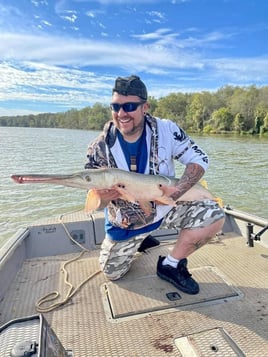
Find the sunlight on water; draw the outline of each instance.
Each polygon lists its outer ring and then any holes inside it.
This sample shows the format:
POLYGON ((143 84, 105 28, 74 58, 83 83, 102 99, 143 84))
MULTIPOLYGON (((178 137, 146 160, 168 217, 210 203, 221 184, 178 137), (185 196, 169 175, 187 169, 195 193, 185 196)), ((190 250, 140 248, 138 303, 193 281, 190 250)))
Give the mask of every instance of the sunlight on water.
MULTIPOLYGON (((90 141, 97 136, 98 132, 74 130, 55 129, 19 128, 8 128, 0 127, 1 154, 0 169, 1 194, 0 199, 0 244, 16 232, 18 228, 26 226, 36 220, 83 208, 86 194, 84 190, 50 185, 17 185, 10 178, 10 174, 33 173, 70 173, 83 170, 85 161, 87 146, 90 141)), ((268 161, 268 140, 262 140, 253 138, 213 137, 193 137, 210 156, 210 167, 205 177, 211 191, 223 199, 225 204, 229 204, 233 207, 268 218, 267 202, 268 198, 267 173, 268 161)), ((177 174, 181 174, 182 167, 178 165, 177 174)))

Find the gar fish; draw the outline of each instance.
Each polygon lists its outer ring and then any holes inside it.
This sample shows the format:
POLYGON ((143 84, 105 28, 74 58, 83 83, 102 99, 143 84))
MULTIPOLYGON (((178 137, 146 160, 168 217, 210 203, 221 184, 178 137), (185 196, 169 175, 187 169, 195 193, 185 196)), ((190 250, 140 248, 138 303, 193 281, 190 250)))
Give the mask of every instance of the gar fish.
MULTIPOLYGON (((66 186, 89 190, 87 197, 85 209, 87 212, 92 211, 102 206, 102 202, 97 190, 116 190, 120 195, 121 199, 131 202, 138 202, 146 214, 149 214, 151 209, 150 201, 155 201, 156 203, 174 206, 176 203, 169 195, 177 190, 175 186, 179 183, 179 179, 162 175, 149 175, 131 172, 115 168, 100 168, 98 169, 89 169, 79 172, 71 174, 30 174, 12 175, 11 178, 16 182, 21 184, 26 183, 40 183, 61 185, 66 186)), ((211 193, 200 184, 197 184, 180 197, 178 201, 187 201, 198 200, 205 198, 214 199, 211 193)))

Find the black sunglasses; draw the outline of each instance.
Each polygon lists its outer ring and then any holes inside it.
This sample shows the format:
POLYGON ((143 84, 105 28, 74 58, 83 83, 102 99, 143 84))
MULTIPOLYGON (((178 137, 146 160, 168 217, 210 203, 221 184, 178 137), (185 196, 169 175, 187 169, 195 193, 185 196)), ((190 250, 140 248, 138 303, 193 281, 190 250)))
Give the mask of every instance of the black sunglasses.
POLYGON ((141 101, 143 102, 128 102, 123 104, 115 103, 111 103, 110 105, 110 109, 115 112, 119 112, 121 108, 125 111, 123 112, 131 112, 135 111, 138 107, 139 106, 145 103, 145 101, 141 101))

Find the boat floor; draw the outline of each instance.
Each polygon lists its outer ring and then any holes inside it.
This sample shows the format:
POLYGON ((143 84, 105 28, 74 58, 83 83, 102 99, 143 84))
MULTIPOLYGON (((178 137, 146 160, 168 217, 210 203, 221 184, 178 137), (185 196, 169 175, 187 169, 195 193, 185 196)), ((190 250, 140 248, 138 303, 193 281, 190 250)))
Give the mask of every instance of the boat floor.
MULTIPOLYGON (((156 276, 155 269, 159 255, 166 255, 172 248, 174 241, 163 241, 160 245, 137 257, 130 272, 119 281, 109 282, 102 273, 95 274, 65 305, 43 314, 65 347, 73 351, 75 357, 104 356, 190 356, 268 356, 268 257, 267 250, 257 244, 252 248, 247 247, 245 238, 228 235, 213 240, 210 244, 195 252, 189 259, 189 269, 200 284, 200 294, 193 296, 184 294, 156 276)), ((60 291, 61 299, 67 291, 61 269, 65 261, 76 256, 76 254, 26 260, 17 275, 4 299, 0 303, 0 325, 15 318, 36 314, 35 303, 38 299, 54 290, 60 291)), ((99 250, 92 250, 66 266, 69 274, 69 279, 75 287, 88 276, 99 270, 98 259, 99 250)))

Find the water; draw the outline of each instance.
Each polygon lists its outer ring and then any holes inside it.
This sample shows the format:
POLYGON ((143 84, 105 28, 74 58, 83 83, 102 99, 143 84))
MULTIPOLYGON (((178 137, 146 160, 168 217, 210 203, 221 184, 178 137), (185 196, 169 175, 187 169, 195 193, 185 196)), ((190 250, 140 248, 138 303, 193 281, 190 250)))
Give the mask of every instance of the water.
MULTIPOLYGON (((61 129, 23 128, 10 128, 0 127, 0 140, 1 144, 0 161, 0 183, 1 187, 0 206, 0 246, 20 228, 26 226, 36 220, 83 208, 85 201, 85 191, 73 188, 49 185, 17 185, 10 178, 10 174, 29 173, 69 173, 82 170, 84 166, 87 146, 90 141, 97 136, 99 132, 61 129)), ((208 136, 193 137, 210 156, 210 167, 205 177, 211 191, 223 199, 225 204, 229 204, 236 208, 268 218, 267 200, 268 196, 267 171, 268 165, 268 140, 249 137, 238 138, 221 136, 214 137, 208 136)), ((178 166, 177 171, 179 176, 181 173, 182 167, 178 166)))

